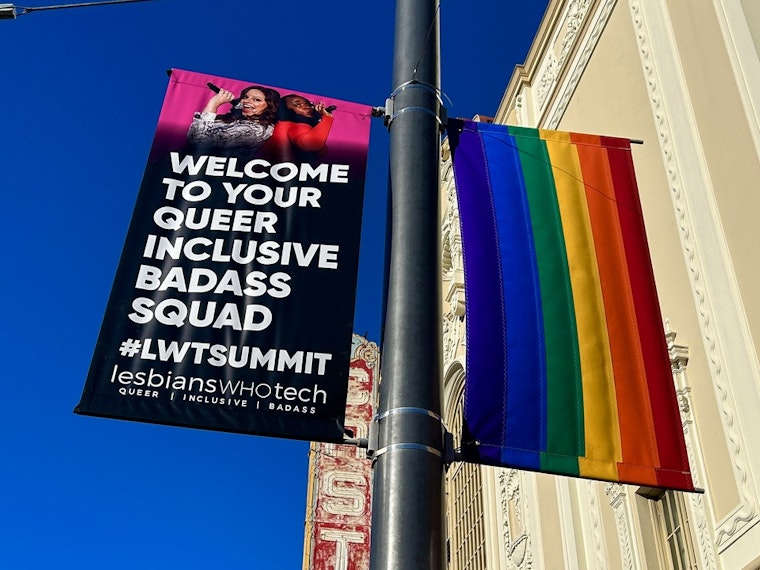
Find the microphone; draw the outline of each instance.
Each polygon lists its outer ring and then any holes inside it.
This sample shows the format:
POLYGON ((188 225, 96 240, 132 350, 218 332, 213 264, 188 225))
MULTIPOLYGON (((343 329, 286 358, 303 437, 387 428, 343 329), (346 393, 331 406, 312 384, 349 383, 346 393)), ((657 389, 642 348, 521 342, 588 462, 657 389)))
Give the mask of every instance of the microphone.
MULTIPOLYGON (((207 86, 207 87, 217 94, 220 92, 220 88, 214 84, 208 81, 207 86)), ((230 103, 234 109, 239 109, 240 101, 240 100, 241 99, 237 98, 232 100, 230 103)))

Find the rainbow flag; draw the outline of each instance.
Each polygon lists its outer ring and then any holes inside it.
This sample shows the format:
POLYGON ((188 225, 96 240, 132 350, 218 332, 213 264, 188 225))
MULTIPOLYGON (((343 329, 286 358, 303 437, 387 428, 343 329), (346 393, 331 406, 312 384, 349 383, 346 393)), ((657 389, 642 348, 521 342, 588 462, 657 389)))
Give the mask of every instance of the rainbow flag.
POLYGON ((682 490, 694 491, 686 450, 628 140, 608 137, 452 120, 448 124, 461 225, 465 281, 467 352, 462 451, 465 461, 595 479, 682 490))

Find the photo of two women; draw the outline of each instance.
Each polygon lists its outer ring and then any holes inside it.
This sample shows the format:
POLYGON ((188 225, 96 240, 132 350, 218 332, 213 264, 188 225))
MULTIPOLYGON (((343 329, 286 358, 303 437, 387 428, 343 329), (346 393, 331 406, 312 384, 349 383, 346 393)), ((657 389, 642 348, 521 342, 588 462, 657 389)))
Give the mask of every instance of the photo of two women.
POLYGON ((327 140, 333 123, 335 106, 326 106, 324 102, 313 102, 302 96, 292 93, 283 96, 275 89, 254 84, 245 88, 237 95, 231 91, 209 83, 208 87, 213 93, 202 110, 195 112, 187 134, 189 149, 193 152, 211 153, 237 157, 242 159, 263 158, 273 162, 318 162, 327 154, 327 140))

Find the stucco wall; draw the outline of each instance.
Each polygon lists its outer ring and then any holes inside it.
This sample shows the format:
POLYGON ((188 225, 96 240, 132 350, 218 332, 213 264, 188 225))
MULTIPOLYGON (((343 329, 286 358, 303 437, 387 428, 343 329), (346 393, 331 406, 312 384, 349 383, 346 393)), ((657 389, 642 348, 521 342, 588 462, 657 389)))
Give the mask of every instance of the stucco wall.
POLYGON ((760 4, 755 0, 741 0, 741 3, 754 44, 759 56, 760 56, 760 4))

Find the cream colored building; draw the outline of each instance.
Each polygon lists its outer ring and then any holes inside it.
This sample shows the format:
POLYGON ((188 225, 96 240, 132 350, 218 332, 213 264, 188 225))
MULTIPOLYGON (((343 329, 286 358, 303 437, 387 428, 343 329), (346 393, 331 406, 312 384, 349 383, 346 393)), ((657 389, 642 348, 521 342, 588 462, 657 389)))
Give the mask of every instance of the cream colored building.
MULTIPOLYGON (((451 570, 716 568, 730 570, 760 568, 760 374, 757 349, 760 338, 760 46, 760 0, 552 0, 524 65, 515 70, 493 122, 641 139, 644 144, 632 147, 636 170, 692 470, 704 494, 659 493, 637 487, 458 464, 448 469, 449 563, 451 570)), ((450 160, 444 144, 443 182, 444 352, 446 419, 453 433, 458 429, 464 371, 465 332, 461 253, 450 160)))

